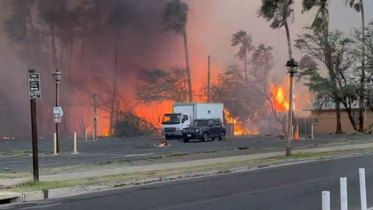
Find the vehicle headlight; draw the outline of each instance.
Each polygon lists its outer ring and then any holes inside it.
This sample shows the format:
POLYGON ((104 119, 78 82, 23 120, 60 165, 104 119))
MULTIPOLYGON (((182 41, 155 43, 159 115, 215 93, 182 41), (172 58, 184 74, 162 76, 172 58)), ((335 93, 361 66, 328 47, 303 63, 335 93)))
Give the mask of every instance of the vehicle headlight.
POLYGON ((197 132, 201 131, 199 129, 195 129, 195 132, 199 133, 197 132))

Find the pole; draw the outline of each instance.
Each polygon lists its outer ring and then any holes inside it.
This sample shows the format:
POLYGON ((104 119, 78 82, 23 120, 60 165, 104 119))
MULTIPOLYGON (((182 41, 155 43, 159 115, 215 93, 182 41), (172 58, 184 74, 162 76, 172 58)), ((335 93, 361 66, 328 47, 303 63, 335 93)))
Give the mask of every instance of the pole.
POLYGON ((288 135, 286 151, 286 156, 291 156, 291 145, 292 135, 293 135, 291 131, 292 131, 292 121, 293 97, 293 83, 294 73, 290 73, 290 83, 289 100, 289 104, 288 121, 288 135))
POLYGON ((311 127, 311 139, 314 139, 314 125, 312 122, 311 127))
POLYGON ((32 135, 32 144, 33 162, 33 180, 36 182, 40 181, 39 180, 39 172, 38 153, 38 141, 37 126, 36 107, 36 99, 30 99, 31 111, 31 117, 32 135))
POLYGON ((93 100, 94 104, 93 102, 94 111, 93 126, 94 124, 93 129, 93 140, 96 141, 97 137, 97 118, 96 105, 96 101, 97 95, 95 92, 93 95, 93 100))
POLYGON ((74 133, 74 152, 72 153, 77 154, 78 154, 77 147, 77 136, 75 131, 74 133))
POLYGON ((366 193, 365 172, 365 168, 359 168, 359 172, 360 186, 361 205, 361 210, 367 210, 367 204, 366 193))
POLYGON ((88 140, 87 127, 85 130, 85 140, 87 141, 88 140))
POLYGON ((56 133, 54 133, 54 155, 57 155, 57 140, 56 133))
MULTIPOLYGON (((55 122, 56 130, 56 140, 57 154, 61 153, 60 152, 60 148, 59 133, 59 122, 57 121, 55 122)), ((56 85, 56 107, 59 107, 59 83, 57 80, 56 85)))
POLYGON ((328 191, 322 191, 322 210, 330 210, 330 192, 328 191))
POLYGON ((208 95, 207 102, 210 102, 211 99, 210 96, 211 98, 210 93, 210 64, 211 56, 208 56, 208 82, 207 80, 208 86, 208 95))
POLYGON ((341 177, 340 180, 340 188, 341 204, 341 210, 348 210, 348 205, 347 188, 347 178, 345 177, 341 177))

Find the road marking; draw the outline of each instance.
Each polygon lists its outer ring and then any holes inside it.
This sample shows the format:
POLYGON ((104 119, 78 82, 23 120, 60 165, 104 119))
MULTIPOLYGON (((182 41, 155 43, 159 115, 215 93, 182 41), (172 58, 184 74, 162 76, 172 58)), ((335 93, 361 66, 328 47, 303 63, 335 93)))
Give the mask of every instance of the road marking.
POLYGON ((152 155, 155 153, 147 153, 145 154, 139 154, 125 155, 125 157, 138 157, 152 155))
MULTIPOLYGON (((259 193, 269 191, 290 187, 297 186, 314 182, 327 180, 329 179, 333 179, 342 175, 340 174, 336 174, 338 175, 333 175, 325 178, 313 179, 305 181, 292 184, 285 185, 259 190, 248 192, 236 194, 231 195, 212 199, 208 199, 193 201, 195 202, 184 203, 168 206, 155 208, 147 209, 148 210, 166 210, 175 209, 192 206, 195 205, 208 203, 223 200, 242 196, 246 195, 259 193)), ((357 172, 352 172, 350 173, 344 173, 343 176, 358 174, 357 172)), ((373 209, 368 209, 371 210, 373 209)))
POLYGON ((20 208, 23 209, 35 209, 46 208, 60 205, 63 203, 56 203, 54 204, 40 205, 30 207, 20 208))

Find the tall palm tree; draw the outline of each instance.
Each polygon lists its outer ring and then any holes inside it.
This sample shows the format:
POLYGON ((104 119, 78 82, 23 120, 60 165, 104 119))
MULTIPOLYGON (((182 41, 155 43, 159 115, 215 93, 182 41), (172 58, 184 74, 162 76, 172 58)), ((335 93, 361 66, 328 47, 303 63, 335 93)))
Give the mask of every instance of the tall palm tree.
POLYGON ((245 80, 248 80, 247 65, 247 54, 251 52, 253 49, 252 41, 252 37, 250 33, 249 36, 246 31, 241 30, 233 35, 231 42, 231 46, 234 46, 241 45, 241 46, 238 53, 236 55, 239 59, 244 61, 244 66, 245 80))
MULTIPOLYGON (((334 88, 336 89, 337 87, 333 61, 332 56, 332 52, 328 37, 329 37, 329 15, 328 4, 330 0, 303 0, 302 3, 303 8, 302 12, 307 12, 314 8, 318 8, 311 27, 314 31, 316 33, 322 34, 325 50, 325 59, 329 75, 334 88)), ((336 133, 342 133, 341 116, 340 109, 340 102, 338 98, 339 97, 335 97, 336 113, 337 118, 336 133)))
POLYGON ((288 20, 289 19, 294 17, 294 10, 292 7, 293 3, 294 5, 294 0, 262 0, 262 4, 260 9, 259 12, 259 16, 264 17, 268 21, 272 21, 271 26, 274 29, 285 27, 286 34, 287 38, 288 48, 289 59, 292 59, 292 49, 290 33, 289 29, 288 20))
POLYGON ((192 86, 190 66, 189 61, 189 57, 187 37, 187 33, 186 29, 188 13, 189 9, 188 5, 180 0, 173 0, 169 2, 168 2, 165 10, 164 23, 165 28, 183 36, 184 40, 184 45, 186 64, 186 69, 188 84, 189 98, 189 102, 193 102, 193 91, 192 86))
POLYGON ((365 47, 365 42, 366 38, 365 31, 365 17, 364 4, 363 0, 346 0, 346 4, 349 4, 351 8, 355 9, 358 13, 359 11, 361 15, 362 27, 362 44, 363 42, 362 49, 362 59, 361 68, 360 89, 360 94, 359 115, 359 132, 364 132, 364 123, 365 119, 364 115, 365 103, 365 60, 366 60, 365 56, 366 52, 365 47))

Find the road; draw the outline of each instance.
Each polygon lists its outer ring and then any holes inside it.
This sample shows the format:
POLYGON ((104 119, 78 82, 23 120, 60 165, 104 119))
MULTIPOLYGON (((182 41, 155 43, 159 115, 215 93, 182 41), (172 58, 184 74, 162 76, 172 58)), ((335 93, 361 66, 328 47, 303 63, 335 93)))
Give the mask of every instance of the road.
POLYGON ((16 205, 12 209, 73 210, 77 209, 82 210, 115 210, 120 209, 135 210, 223 210, 321 210, 321 192, 326 190, 331 192, 331 199, 332 209, 340 209, 339 190, 339 177, 346 176, 348 180, 348 197, 349 209, 356 210, 360 207, 358 168, 362 167, 366 168, 368 200, 368 207, 373 206, 373 166, 372 162, 373 155, 334 160, 322 161, 298 165, 280 167, 248 172, 171 182, 102 192, 52 200, 36 203, 16 205))
MULTIPOLYGON (((73 151, 73 139, 64 139, 61 143, 61 151, 68 154, 58 156, 48 155, 44 155, 46 152, 50 154, 53 150, 52 140, 39 140, 39 149, 41 154, 39 158, 41 168, 49 168, 75 165, 80 164, 93 163, 125 158, 130 160, 134 160, 146 156, 175 153, 189 153, 187 154, 210 151, 219 151, 240 148, 248 148, 257 149, 252 151, 254 153, 264 152, 259 149, 264 149, 268 152, 276 150, 283 150, 286 144, 286 140, 274 137, 268 138, 256 136, 250 137, 235 137, 227 138, 227 141, 202 142, 196 141, 186 144, 178 140, 168 141, 172 146, 165 148, 156 148, 153 144, 159 144, 164 139, 157 137, 146 137, 130 139, 119 139, 96 141, 78 141, 78 147, 79 155, 72 155, 69 153, 73 151)), ((19 157, 0 155, 0 170, 15 171, 32 171, 32 156, 26 156, 19 157)), ((0 153, 16 150, 24 150, 31 151, 31 140, 10 140, 8 141, 0 140, 0 153)), ((312 140, 304 140, 292 143, 294 148, 305 146, 326 144, 337 139, 346 138, 343 136, 336 137, 332 136, 325 137, 312 140)))

